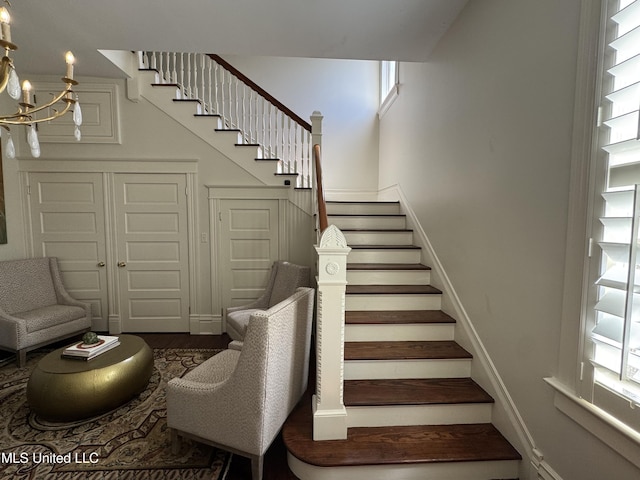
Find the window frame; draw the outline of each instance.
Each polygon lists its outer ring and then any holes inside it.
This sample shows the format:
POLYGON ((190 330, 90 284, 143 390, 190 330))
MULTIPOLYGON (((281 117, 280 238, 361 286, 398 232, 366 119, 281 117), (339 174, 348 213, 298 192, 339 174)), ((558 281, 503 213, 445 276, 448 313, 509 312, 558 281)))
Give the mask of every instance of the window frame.
POLYGON ((596 161, 598 146, 594 127, 597 118, 601 80, 593 72, 600 72, 601 53, 604 39, 607 0, 582 0, 578 62, 577 67, 572 146, 565 270, 559 361, 558 369, 554 376, 544 379, 555 391, 554 403, 556 407, 639 468, 640 431, 634 429, 604 409, 591 403, 592 394, 585 385, 593 384, 592 370, 585 367, 585 355, 588 351, 587 293, 593 279, 588 278, 589 266, 589 241, 593 227, 594 192, 602 163, 596 161))
POLYGON ((379 62, 380 66, 380 89, 380 103, 378 113, 379 119, 383 116, 399 95, 399 78, 400 62, 383 60, 379 62), (390 73, 392 65, 393 67, 393 73, 390 73))

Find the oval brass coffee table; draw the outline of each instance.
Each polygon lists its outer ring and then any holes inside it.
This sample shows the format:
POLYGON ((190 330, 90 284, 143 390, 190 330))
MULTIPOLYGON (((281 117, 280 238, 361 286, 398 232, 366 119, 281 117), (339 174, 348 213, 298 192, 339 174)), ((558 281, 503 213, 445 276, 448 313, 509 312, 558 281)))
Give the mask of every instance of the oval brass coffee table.
POLYGON ((147 385, 153 370, 153 354, 148 345, 139 337, 131 335, 120 335, 120 345, 88 361, 62 358, 63 348, 51 352, 40 361, 31 375, 27 387, 27 398, 30 408, 42 418, 54 421, 69 421, 81 419, 101 414, 120 406, 144 390, 147 385))

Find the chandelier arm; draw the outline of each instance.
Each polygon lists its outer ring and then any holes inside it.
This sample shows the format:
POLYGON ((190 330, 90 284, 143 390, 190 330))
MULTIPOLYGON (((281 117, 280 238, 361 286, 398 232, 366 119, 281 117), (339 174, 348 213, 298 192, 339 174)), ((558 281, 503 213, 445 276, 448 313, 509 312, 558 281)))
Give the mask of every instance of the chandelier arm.
POLYGON ((4 56, 1 60, 0 71, 0 93, 6 89, 12 64, 12 60, 8 56, 4 56))
MULTIPOLYGON (((34 111, 25 112, 19 111, 11 115, 4 116, 0 116, 0 126, 7 125, 28 125, 40 123, 53 120, 62 116, 67 113, 71 106, 76 101, 68 99, 67 98, 65 108, 61 110, 54 110, 53 114, 47 117, 39 118, 32 118, 31 115, 34 111)), ((51 103, 45 107, 52 105, 55 101, 51 103)))

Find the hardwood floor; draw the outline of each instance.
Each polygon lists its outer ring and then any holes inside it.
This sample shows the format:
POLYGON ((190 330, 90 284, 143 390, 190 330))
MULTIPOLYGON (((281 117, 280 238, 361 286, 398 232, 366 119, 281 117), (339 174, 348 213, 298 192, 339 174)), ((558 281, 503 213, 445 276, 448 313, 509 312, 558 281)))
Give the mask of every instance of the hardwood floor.
MULTIPOLYGON (((219 335, 160 334, 153 334, 135 334, 141 337, 153 348, 226 348, 231 339, 225 334, 219 335)), ((290 470, 287 463, 287 452, 280 433, 265 455, 263 480, 300 480, 290 470)), ((251 480, 251 464, 249 459, 234 454, 226 480, 251 480)))

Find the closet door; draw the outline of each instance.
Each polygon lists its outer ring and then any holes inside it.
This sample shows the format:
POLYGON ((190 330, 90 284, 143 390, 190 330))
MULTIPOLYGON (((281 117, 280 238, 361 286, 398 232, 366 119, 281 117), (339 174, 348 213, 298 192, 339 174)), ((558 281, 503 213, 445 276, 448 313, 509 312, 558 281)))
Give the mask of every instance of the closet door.
POLYGON ((189 286, 186 176, 181 174, 116 174, 114 180, 116 258, 114 262, 117 270, 121 327, 123 332, 189 332, 189 286))
POLYGON ((227 307, 245 304, 261 295, 268 280, 272 264, 278 258, 279 244, 279 217, 278 200, 271 199, 259 200, 234 200, 221 200, 219 220, 221 224, 220 250, 220 277, 222 306, 227 307))
POLYGON ((29 173, 29 197, 31 216, 32 237, 35 256, 53 256, 58 257, 64 283, 70 294, 75 298, 92 305, 93 325, 94 330, 104 331, 108 330, 107 285, 105 235, 105 220, 103 178, 102 173, 29 173))

